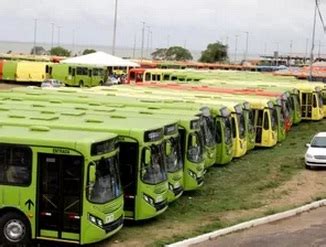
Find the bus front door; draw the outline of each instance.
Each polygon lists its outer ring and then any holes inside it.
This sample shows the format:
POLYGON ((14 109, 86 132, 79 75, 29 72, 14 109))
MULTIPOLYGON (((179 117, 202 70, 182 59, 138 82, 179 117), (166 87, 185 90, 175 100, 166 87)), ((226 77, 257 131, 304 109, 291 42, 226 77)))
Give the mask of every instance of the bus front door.
POLYGON ((38 158, 38 176, 37 227, 36 231, 38 239, 55 239, 65 241, 79 242, 80 238, 80 223, 81 209, 82 205, 81 200, 82 170, 83 158, 79 156, 62 155, 39 153, 38 158))

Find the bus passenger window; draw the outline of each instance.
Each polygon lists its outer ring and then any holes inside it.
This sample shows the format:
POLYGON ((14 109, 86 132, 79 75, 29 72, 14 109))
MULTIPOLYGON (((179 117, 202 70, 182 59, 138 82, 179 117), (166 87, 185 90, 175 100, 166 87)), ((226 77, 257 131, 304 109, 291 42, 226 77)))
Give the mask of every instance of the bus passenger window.
POLYGON ((263 122, 263 111, 262 110, 258 110, 257 122, 257 126, 262 126, 263 122))
POLYGON ((150 73, 146 73, 145 76, 145 81, 150 81, 151 79, 151 74, 150 73))
POLYGON ((72 72, 72 68, 70 66, 68 69, 68 73, 70 76, 72 72))
POLYGON ((30 149, 25 147, 21 147, 8 145, 0 145, 0 184, 26 185, 30 185, 31 179, 32 153, 30 149))
POLYGON ((264 130, 268 130, 269 128, 269 120, 267 112, 265 112, 264 115, 264 127, 263 125, 264 129, 264 130))
POLYGON ((72 76, 75 76, 76 72, 75 68, 73 69, 72 70, 72 76))
POLYGON ((87 72, 89 72, 89 77, 92 77, 92 70, 91 69, 87 72))
POLYGON ((235 122, 235 118, 233 116, 232 118, 232 122, 231 120, 232 126, 232 132, 233 138, 236 138, 236 129, 237 127, 235 122))

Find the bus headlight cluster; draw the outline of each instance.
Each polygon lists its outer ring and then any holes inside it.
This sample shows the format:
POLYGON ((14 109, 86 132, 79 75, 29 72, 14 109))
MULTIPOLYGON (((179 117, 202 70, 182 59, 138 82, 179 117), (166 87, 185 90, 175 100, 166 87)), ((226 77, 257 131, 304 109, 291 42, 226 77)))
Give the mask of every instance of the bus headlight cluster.
POLYGON ((171 191, 175 190, 174 189, 173 185, 169 183, 168 186, 169 186, 169 190, 171 191))
POLYGON ((192 178, 197 179, 197 177, 196 173, 192 172, 194 171, 188 170, 188 173, 192 178))
POLYGON ((103 221, 99 218, 90 214, 88 214, 88 218, 90 222, 91 222, 95 225, 99 227, 102 227, 103 225, 103 221))
POLYGON ((144 197, 143 195, 145 201, 148 203, 153 206, 155 205, 155 202, 153 198, 145 194, 144 193, 144 197))

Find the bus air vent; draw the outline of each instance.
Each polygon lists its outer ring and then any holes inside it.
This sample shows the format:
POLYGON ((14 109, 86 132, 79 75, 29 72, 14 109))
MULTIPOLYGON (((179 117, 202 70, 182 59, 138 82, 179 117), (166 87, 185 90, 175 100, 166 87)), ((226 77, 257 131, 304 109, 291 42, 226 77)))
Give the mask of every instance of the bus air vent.
POLYGON ((9 111, 9 108, 4 107, 0 107, 0 111, 9 111))
POLYGON ((8 117, 11 118, 15 118, 22 119, 27 117, 23 115, 9 114, 8 117))
POLYGON ((126 119, 126 117, 117 115, 113 115, 111 116, 110 117, 110 118, 117 119, 126 119))
POLYGON ((34 117, 30 117, 30 120, 37 120, 48 121, 55 120, 59 119, 59 116, 38 116, 34 117))
POLYGON ((103 123, 103 120, 97 119, 86 119, 85 122, 88 123, 103 123))
POLYGON ((51 100, 48 102, 55 104, 60 104, 63 102, 60 100, 51 100))
POLYGON ((31 126, 29 129, 32 131, 36 131, 45 132, 50 131, 50 128, 45 126, 31 126))
POLYGON ((86 114, 86 112, 84 111, 72 111, 68 112, 62 112, 61 115, 68 116, 82 116, 86 114))

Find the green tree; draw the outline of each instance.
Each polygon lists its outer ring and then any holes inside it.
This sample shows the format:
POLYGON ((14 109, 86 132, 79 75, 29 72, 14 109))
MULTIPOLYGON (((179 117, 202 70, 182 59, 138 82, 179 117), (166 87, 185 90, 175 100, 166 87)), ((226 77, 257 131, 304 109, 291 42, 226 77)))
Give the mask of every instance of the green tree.
POLYGON ((207 46, 206 50, 202 51, 202 52, 201 56, 199 60, 200 62, 204 62, 211 63, 224 61, 228 59, 227 49, 228 47, 220 42, 215 42, 217 43, 212 43, 207 46))
POLYGON ((30 54, 41 55, 46 55, 49 53, 41 46, 36 46, 32 48, 30 54))
POLYGON ((152 59, 157 60, 166 60, 167 48, 157 48, 152 54, 151 52, 152 59))
POLYGON ((178 46, 175 46, 168 48, 166 52, 166 60, 183 61, 188 60, 192 60, 193 58, 189 50, 186 49, 182 47, 178 46))
POLYGON ((68 50, 62 47, 58 46, 59 47, 53 47, 50 51, 50 55, 61 56, 69 57, 71 55, 71 51, 68 50))
POLYGON ((82 54, 83 55, 92 54, 90 53, 94 53, 97 51, 93 49, 85 49, 82 54))

